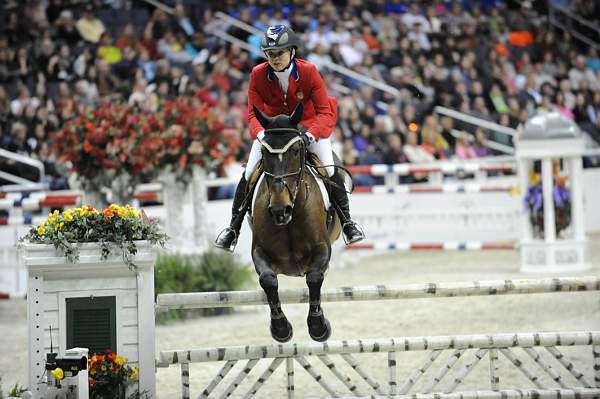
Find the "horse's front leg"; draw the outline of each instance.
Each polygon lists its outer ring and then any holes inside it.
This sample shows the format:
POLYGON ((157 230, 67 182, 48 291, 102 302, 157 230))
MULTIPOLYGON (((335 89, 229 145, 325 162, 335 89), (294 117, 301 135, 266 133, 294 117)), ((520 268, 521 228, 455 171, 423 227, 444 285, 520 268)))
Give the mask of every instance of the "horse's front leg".
POLYGON ((278 282, 277 277, 271 267, 271 262, 264 250, 257 246, 253 251, 253 260, 255 265, 255 269, 259 277, 259 282, 266 294, 270 310, 270 328, 272 337, 279 342, 287 342, 292 338, 293 334, 292 326, 287 319, 281 308, 281 305, 278 294, 278 282))
POLYGON ((329 321, 324 317, 323 310, 321 306, 321 289, 324 279, 324 274, 328 266, 331 254, 331 250, 328 245, 322 244, 314 251, 313 256, 306 275, 306 280, 309 291, 309 311, 307 319, 309 334, 314 341, 322 342, 326 341, 331 335, 331 327, 329 321))

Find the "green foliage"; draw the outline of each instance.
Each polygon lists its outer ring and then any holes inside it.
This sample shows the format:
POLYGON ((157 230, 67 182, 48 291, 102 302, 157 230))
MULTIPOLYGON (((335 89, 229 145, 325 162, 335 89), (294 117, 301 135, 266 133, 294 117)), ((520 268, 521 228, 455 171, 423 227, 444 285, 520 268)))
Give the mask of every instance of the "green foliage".
POLYGON ((71 209, 60 212, 56 210, 48 216, 48 219, 37 226, 32 227, 26 235, 20 238, 20 242, 26 242, 44 244, 52 244, 59 251, 63 253, 69 262, 76 263, 79 259, 79 250, 76 244, 87 242, 98 242, 101 248, 101 256, 103 260, 107 259, 114 247, 119 248, 125 263, 130 269, 134 269, 135 265, 132 260, 137 252, 135 241, 146 240, 153 244, 164 246, 167 236, 159 231, 156 223, 151 223, 140 212, 135 210, 130 206, 120 206, 114 204, 101 211, 85 205, 79 208, 71 209))
MULTIPOLYGON (((20 397, 22 393, 26 392, 28 388, 18 385, 20 384, 16 383, 15 384, 12 389, 8 392, 8 397, 20 397)), ((2 386, 2 378, 0 375, 0 399, 4 399, 5 397, 3 393, 2 386)))
POLYGON ((20 397, 22 393, 23 393, 27 391, 27 388, 19 385, 20 384, 16 383, 15 384, 8 394, 9 397, 20 397))
MULTIPOLYGON (((254 274, 252 270, 238 261, 232 254, 212 249, 200 255, 162 255, 158 257, 155 267, 155 294, 167 293, 204 292, 239 290, 250 282, 254 274)), ((212 315, 226 313, 231 308, 219 308, 215 309, 204 309, 172 310, 167 313, 157 314, 157 321, 162 322, 172 319, 188 318, 200 315, 212 315)))

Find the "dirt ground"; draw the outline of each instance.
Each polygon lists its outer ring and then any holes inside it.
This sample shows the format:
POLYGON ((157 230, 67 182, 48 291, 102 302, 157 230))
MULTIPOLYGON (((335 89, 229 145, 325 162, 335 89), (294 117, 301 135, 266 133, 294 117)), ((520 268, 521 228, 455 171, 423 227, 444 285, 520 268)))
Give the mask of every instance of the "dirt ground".
MULTIPOLYGON (((596 292, 545 294, 509 296, 332 303, 324 304, 325 313, 333 328, 332 340, 413 336, 516 332, 600 330, 600 294, 596 292)), ((397 253, 365 258, 350 265, 328 271, 324 287, 480 280, 537 277, 519 273, 519 255, 517 251, 429 251, 397 253)), ((268 309, 262 306, 238 307, 232 315, 194 319, 157 327, 157 350, 272 343, 268 328, 268 309)), ((5 391, 16 382, 26 383, 27 349, 26 303, 22 300, 0 301, 0 373, 5 391)), ((179 367, 157 370, 157 390, 159 398, 180 398, 179 367)), ((284 305, 284 310, 294 327, 294 342, 310 342, 306 326, 307 305, 284 305)), ((222 364, 193 364, 190 371, 192 397, 196 397, 215 375, 222 364)), ((296 363, 295 368, 296 398, 326 397, 325 391, 296 363)), ((356 355, 363 368, 384 385, 388 377, 387 354, 356 355)), ((500 362, 500 388, 529 388, 534 386, 501 355, 500 362)), ((398 354, 398 373, 400 386, 416 367, 425 363, 430 351, 398 354)), ((272 399, 285 397, 285 366, 281 365, 255 397, 272 399)), ((458 390, 489 389, 489 363, 485 357, 458 390)), ((593 381, 591 349, 583 347, 563 349, 570 361, 593 381)), ((598 275, 600 271, 600 234, 591 238, 591 257, 592 269, 582 273, 567 273, 563 275, 598 275)), ((271 362, 262 359, 232 397, 241 397, 271 362)), ((309 357, 313 367, 327 376, 337 391, 349 394, 316 357, 309 357)), ((338 366, 356 382, 363 393, 372 394, 340 357, 331 356, 338 366)), ((450 352, 441 355, 416 387, 423 386, 444 363, 450 352)), ((280 277, 280 288, 304 287, 304 279, 280 277)), ((216 392, 222 392, 246 363, 241 361, 219 386, 216 392)), ((438 387, 443 388, 456 375, 457 370, 450 372, 438 387)), ((459 362, 459 366, 473 357, 475 351, 468 351, 459 362)), ((515 349, 515 354, 524 362, 529 357, 523 352, 515 349)), ((573 382, 563 368, 561 373, 567 382, 573 382)), ((550 387, 557 386, 546 378, 540 377, 550 387)), ((257 289, 259 284, 255 284, 248 289, 257 289)), ((554 362, 553 367, 558 370, 559 364, 554 362)))

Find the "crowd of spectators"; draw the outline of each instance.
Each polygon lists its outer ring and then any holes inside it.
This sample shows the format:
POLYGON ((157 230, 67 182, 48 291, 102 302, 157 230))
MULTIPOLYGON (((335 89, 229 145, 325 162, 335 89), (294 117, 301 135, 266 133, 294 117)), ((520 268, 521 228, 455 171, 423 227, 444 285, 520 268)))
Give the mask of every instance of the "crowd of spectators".
MULTIPOLYGON (((458 0, 294 1, 283 3, 261 0, 246 1, 164 2, 174 7, 171 14, 144 2, 120 0, 32 0, 3 2, 0 6, 0 118, 0 147, 40 159, 55 178, 65 173, 56 167, 50 144, 53 135, 66 120, 105 101, 123 101, 152 112, 161 100, 180 95, 198 96, 215 108, 226 128, 235 133, 244 144, 235 159, 230 160, 231 170, 238 170, 250 146, 246 120, 246 91, 250 69, 262 60, 259 52, 248 52, 211 34, 224 24, 215 20, 214 12, 222 11, 263 31, 271 24, 289 24, 302 36, 305 45, 298 54, 318 65, 330 92, 339 98, 339 119, 334 136, 336 149, 347 165, 380 163, 419 162, 453 158, 466 159, 492 155, 488 141, 511 146, 511 138, 433 114, 433 106, 441 105, 515 129, 535 113, 556 110, 575 120, 591 137, 600 142, 600 57, 596 48, 580 46, 567 32, 549 30, 544 1, 458 0), (329 61, 392 86, 398 94, 393 95, 328 69, 329 61)), ((260 38, 232 25, 227 33, 255 47, 260 38)))

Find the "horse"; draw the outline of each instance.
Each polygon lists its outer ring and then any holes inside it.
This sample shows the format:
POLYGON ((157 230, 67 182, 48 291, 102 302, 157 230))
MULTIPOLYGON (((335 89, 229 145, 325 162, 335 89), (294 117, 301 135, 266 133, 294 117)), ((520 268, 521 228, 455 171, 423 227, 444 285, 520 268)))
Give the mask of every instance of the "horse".
POLYGON ((304 108, 300 103, 291 115, 267 116, 254 106, 254 113, 265 132, 262 143, 262 180, 256 188, 255 198, 251 213, 250 222, 252 233, 252 257, 261 287, 265 291, 270 309, 270 329, 272 337, 279 342, 287 342, 293 337, 293 328, 282 310, 278 292, 278 275, 305 276, 309 292, 309 309, 307 320, 309 334, 315 341, 324 342, 331 336, 331 324, 325 317, 320 303, 321 289, 331 256, 331 244, 340 237, 341 223, 335 211, 326 209, 315 175, 307 169, 308 144, 298 127, 304 108))

